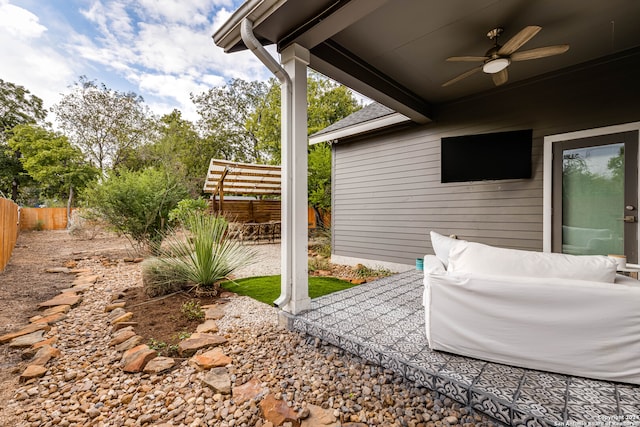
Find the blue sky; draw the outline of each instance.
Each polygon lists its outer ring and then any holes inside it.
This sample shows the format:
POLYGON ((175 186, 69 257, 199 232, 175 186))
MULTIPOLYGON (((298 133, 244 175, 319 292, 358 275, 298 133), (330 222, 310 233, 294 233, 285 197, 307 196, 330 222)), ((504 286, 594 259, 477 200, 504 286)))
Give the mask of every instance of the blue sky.
POLYGON ((84 75, 117 91, 132 91, 142 96, 154 113, 165 114, 176 108, 181 110, 185 118, 196 120, 197 115, 189 97, 190 92, 201 93, 212 87, 222 85, 231 78, 241 78, 247 80, 265 80, 271 76, 265 67, 249 52, 226 54, 214 44, 211 35, 242 4, 242 0, 0 0, 0 79, 24 86, 30 92, 43 99, 47 108, 57 103, 79 76, 84 75))

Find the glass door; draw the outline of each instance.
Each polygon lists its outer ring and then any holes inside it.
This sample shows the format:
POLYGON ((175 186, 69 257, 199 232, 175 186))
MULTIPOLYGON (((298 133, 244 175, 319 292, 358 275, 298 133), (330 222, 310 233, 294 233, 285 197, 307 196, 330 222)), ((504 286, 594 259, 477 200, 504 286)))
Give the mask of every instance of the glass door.
POLYGON ((554 143, 553 200, 553 235, 552 242, 554 252, 582 255, 598 254, 602 255, 615 254, 626 255, 628 262, 637 263, 638 179, 637 165, 638 149, 638 132, 626 132, 624 133, 554 143))

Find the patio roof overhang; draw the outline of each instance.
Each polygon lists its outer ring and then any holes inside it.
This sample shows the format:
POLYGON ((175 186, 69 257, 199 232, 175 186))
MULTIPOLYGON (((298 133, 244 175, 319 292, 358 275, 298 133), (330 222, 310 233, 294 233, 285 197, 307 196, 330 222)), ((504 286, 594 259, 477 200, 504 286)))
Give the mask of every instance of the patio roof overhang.
POLYGON ((520 84, 588 62, 640 46, 640 27, 636 22, 640 12, 640 2, 625 0, 595 0, 588 2, 581 0, 536 0, 483 1, 455 0, 444 2, 433 0, 307 0, 303 2, 288 0, 249 0, 241 6, 214 35, 215 43, 229 52, 246 49, 240 35, 240 24, 245 17, 252 21, 255 34, 263 45, 274 44, 280 52, 295 43, 309 51, 309 67, 357 91, 418 123, 426 123, 436 118, 439 105, 485 92, 508 90, 509 85, 520 84), (476 63, 446 62, 447 56, 482 55, 493 45, 485 34, 497 26, 504 26, 503 43, 527 25, 540 25, 542 29, 522 50, 567 43, 572 47, 567 53, 551 57, 515 63, 509 67, 509 81, 503 86, 495 87, 490 76, 480 72, 450 86, 442 87, 442 83, 474 67, 476 63))

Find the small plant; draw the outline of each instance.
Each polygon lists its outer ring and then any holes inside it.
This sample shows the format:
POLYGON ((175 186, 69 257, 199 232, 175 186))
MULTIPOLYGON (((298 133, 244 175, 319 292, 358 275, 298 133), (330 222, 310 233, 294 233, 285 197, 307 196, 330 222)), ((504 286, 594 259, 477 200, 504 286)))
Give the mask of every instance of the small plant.
POLYGON ((195 213, 205 213, 208 207, 208 202, 200 197, 196 199, 183 199, 177 203, 177 207, 170 211, 168 218, 171 223, 175 224, 184 225, 188 220, 189 216, 195 213))
POLYGON ((354 272, 358 278, 377 277, 386 277, 393 274, 390 270, 383 268, 375 268, 368 267, 362 264, 359 264, 354 267, 354 272))
POLYGON ((182 304, 181 309, 182 314, 189 320, 202 320, 204 317, 204 312, 201 307, 199 301, 195 300, 189 300, 182 304))
POLYGON ((313 257, 308 259, 308 267, 309 271, 331 270, 331 266, 329 260, 325 258, 321 257, 313 257))
POLYGON ((155 338, 150 338, 147 344, 150 349, 160 352, 164 351, 167 347, 168 345, 166 342, 154 339, 155 338))
POLYGON ((35 224, 33 229, 36 231, 40 231, 44 230, 44 228, 45 224, 43 220, 37 220, 35 224))
POLYGON ((184 331, 182 331, 176 334, 176 338, 179 340, 183 340, 189 338, 191 335, 191 333, 184 331))

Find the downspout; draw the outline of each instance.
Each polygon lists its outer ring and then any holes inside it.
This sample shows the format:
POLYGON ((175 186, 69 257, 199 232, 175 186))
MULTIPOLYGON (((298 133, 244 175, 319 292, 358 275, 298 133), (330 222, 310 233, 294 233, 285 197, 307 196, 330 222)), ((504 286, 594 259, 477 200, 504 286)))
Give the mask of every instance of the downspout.
MULTIPOLYGON (((246 17, 241 23, 241 37, 244 43, 251 51, 279 80, 286 99, 286 108, 281 117, 282 123, 290 123, 292 115, 292 104, 293 100, 292 93, 292 85, 291 78, 277 60, 270 55, 254 35, 253 30, 253 22, 246 17)), ((286 274, 291 277, 284 278, 286 285, 283 290, 284 291, 273 304, 278 307, 283 307, 291 301, 292 291, 291 287, 293 282, 292 277, 292 268, 287 268, 286 274)), ((282 248, 288 251, 288 255, 283 254, 282 259, 286 262, 292 259, 292 249, 289 245, 285 243, 282 248)), ((287 142, 290 142, 291 137, 287 137, 287 142)), ((289 175, 282 177, 288 180, 289 175)), ((289 184, 286 188, 290 188, 289 184)), ((290 218, 290 214, 286 217, 290 218)), ((286 130, 287 134, 290 131, 286 130)))

